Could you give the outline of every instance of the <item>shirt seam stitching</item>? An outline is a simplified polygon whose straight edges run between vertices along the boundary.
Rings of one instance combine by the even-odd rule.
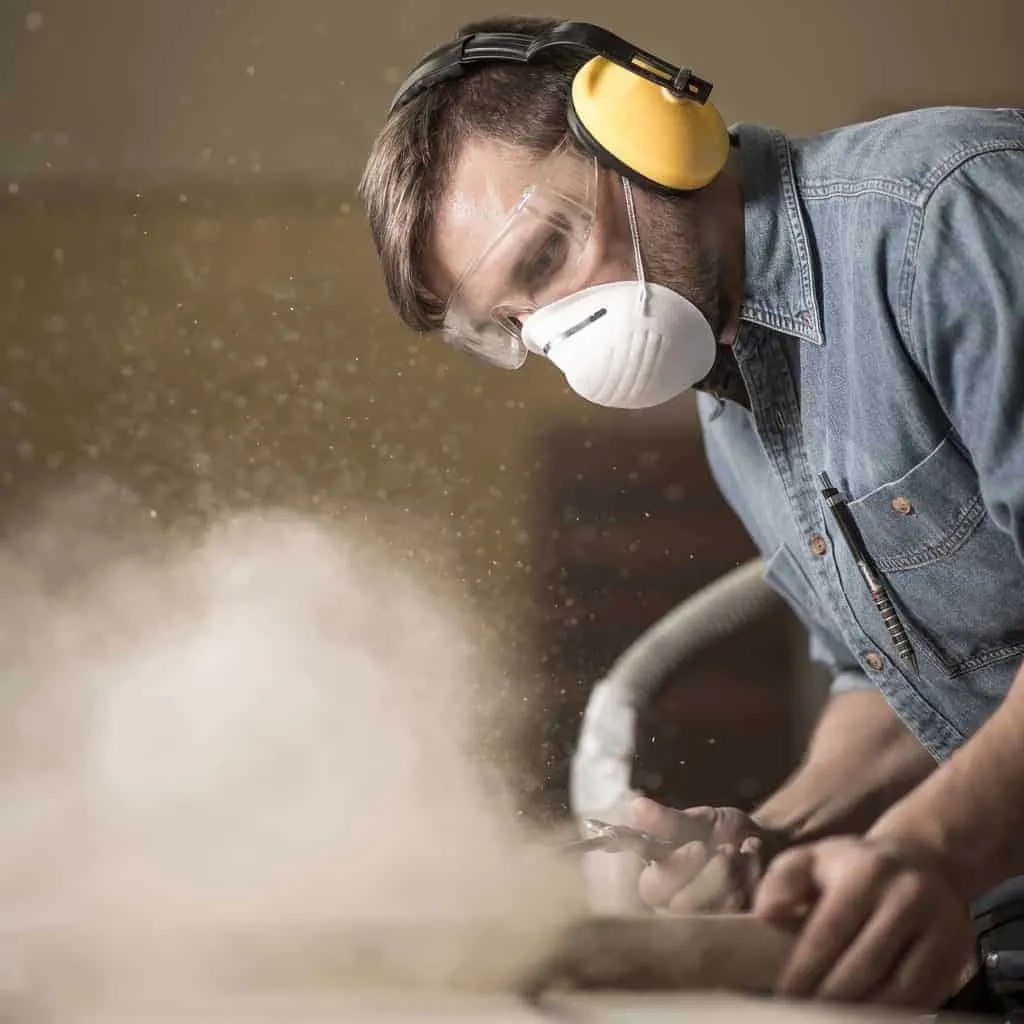
[[[801,192],[794,169],[792,150],[786,137],[780,132],[775,132],[771,136],[779,170],[782,197],[797,259],[801,294],[801,304],[805,306],[810,320],[797,335],[820,345],[824,341],[820,306],[814,286],[808,239],[808,230],[802,213],[799,208]]]
[[[908,182],[903,184],[877,179],[869,179],[862,181],[845,183],[835,182],[824,183],[817,185],[803,185],[800,190],[805,198],[820,201],[837,198],[852,198],[868,194],[879,194],[894,200],[912,205],[917,205],[917,197],[921,187]]]
[[[931,201],[942,186],[972,160],[995,153],[1016,151],[1024,153],[1024,140],[1012,139],[997,139],[963,148],[948,158],[934,170],[931,183],[924,186],[908,235],[904,251],[904,264],[899,285],[900,303],[898,321],[908,349],[913,354],[915,363],[922,369],[914,344],[913,333],[913,301],[917,280],[918,254],[925,221]]]

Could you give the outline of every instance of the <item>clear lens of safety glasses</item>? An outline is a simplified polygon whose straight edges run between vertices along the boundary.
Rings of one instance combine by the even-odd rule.
[[[444,322],[445,339],[494,365],[515,370],[523,365],[528,354],[520,336],[521,320],[537,309],[584,287],[587,267],[584,259],[596,213],[597,163],[593,158],[580,155],[564,142],[539,165],[537,182],[528,188],[495,237],[458,281],[449,299]]]

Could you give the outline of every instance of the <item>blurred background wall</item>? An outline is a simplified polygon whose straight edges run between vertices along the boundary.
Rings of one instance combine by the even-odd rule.
[[[323,0],[3,0],[0,17],[0,518],[5,527],[26,513],[35,497],[86,472],[114,477],[162,521],[187,529],[226,509],[272,504],[370,517],[396,556],[457,582],[480,611],[481,627],[531,709],[534,731],[523,749],[524,791],[556,811],[564,799],[565,762],[587,689],[620,649],[672,605],[753,551],[706,476],[690,398],[638,416],[590,409],[567,393],[552,369],[533,360],[519,375],[490,370],[398,328],[387,308],[353,189],[369,144],[403,70],[463,21],[513,9],[490,1],[355,3]],[[1024,103],[1024,2],[1010,0],[727,0],[691,5],[595,1],[524,10],[596,21],[715,80],[717,102],[728,120],[760,121],[800,135],[905,108],[938,103]],[[741,647],[709,653],[646,725],[638,777],[648,789],[675,800],[753,801],[790,767],[823,689],[804,661],[800,630],[782,613]]]

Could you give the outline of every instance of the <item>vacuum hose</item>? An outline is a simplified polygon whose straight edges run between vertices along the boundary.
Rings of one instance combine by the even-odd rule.
[[[650,627],[617,659],[606,676],[595,685],[588,701],[570,768],[570,807],[577,821],[594,816],[610,822],[621,818],[635,794],[630,785],[638,713],[663,690],[671,675],[706,646],[736,632],[773,610],[782,600],[764,580],[762,559],[755,557],[694,594]]]

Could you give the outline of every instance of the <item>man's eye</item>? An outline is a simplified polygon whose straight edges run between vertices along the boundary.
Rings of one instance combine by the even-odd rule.
[[[548,282],[551,276],[558,271],[564,261],[566,244],[565,237],[560,233],[555,233],[548,236],[544,243],[530,259],[527,266],[526,282],[531,288],[535,288]]]

